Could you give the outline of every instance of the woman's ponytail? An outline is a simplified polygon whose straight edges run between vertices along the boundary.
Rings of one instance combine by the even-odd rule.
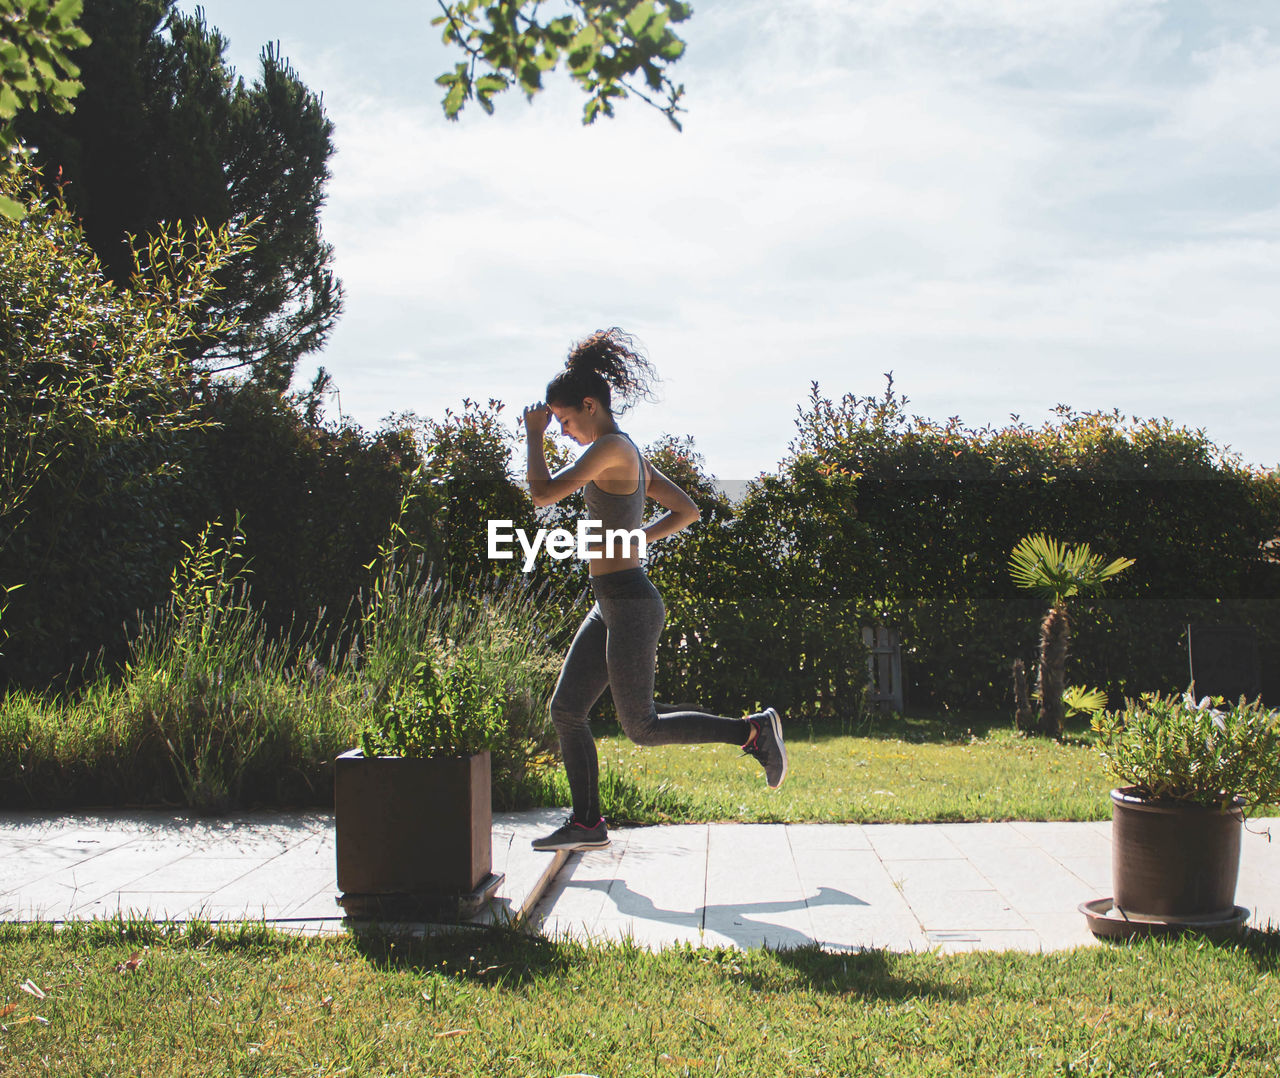
[[[632,337],[616,326],[592,334],[576,343],[570,351],[564,369],[548,384],[545,397],[547,403],[579,408],[586,397],[594,397],[614,414],[621,414],[639,399],[653,400],[650,386],[657,378],[656,372]]]

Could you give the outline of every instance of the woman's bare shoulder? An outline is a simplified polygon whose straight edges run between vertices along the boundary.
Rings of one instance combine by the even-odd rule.
[[[643,458],[643,454],[626,435],[620,432],[612,432],[599,436],[592,445],[593,449],[597,447],[600,454],[613,460],[633,462],[637,453]]]

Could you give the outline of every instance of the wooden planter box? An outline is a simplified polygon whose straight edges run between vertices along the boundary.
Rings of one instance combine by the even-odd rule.
[[[467,757],[414,759],[395,757],[367,758],[357,749],[342,754],[335,760],[335,812],[338,900],[350,917],[463,918],[478,911],[503,879],[492,873],[491,765],[489,752]]]

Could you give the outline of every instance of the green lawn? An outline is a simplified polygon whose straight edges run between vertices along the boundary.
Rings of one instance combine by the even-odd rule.
[[[633,946],[543,940],[509,929],[450,933],[423,940],[375,936],[302,940],[251,923],[228,929],[112,921],[24,927],[0,924],[0,1075],[92,1076],[133,1074],[159,1078],[247,1075],[609,1076],[1020,1076],[1279,1076],[1280,932],[1250,933],[1236,945],[1214,946],[1192,939],[1102,946],[1038,955],[999,951],[966,955],[741,951],[679,948],[653,954]],[[639,749],[606,728],[601,737],[606,809],[622,819],[884,820],[1097,818],[1106,814],[1108,782],[1079,729],[1063,745],[1019,738],[1006,729],[896,719],[886,726],[848,735],[832,730],[791,729],[792,774],[782,792],[767,791],[756,763],[729,747]]]
[[[729,745],[637,747],[613,724],[601,724],[598,746],[602,769],[602,800],[605,813],[617,822],[648,823],[703,820],[897,822],[1002,820],[1085,820],[1110,818],[1109,782],[1082,724],[1075,725],[1064,743],[1018,736],[1007,723],[993,726],[976,717],[970,722],[919,718],[886,720],[861,732],[844,733],[830,727],[797,725],[788,730],[789,775],[781,791],[768,790],[758,764]],[[547,804],[567,804],[567,786],[559,779],[541,798]]]
[[[234,1075],[558,1076],[563,1075],[904,1076],[1276,1076],[1280,1025],[1280,936],[1255,934],[1239,946],[1215,947],[1192,941],[1102,947],[1043,955],[992,953],[965,955],[677,950],[653,954],[625,945],[594,947],[540,940],[509,931],[453,934],[429,940],[291,940],[252,926],[222,936],[198,929],[184,938],[165,926],[99,924],[61,929],[0,927],[0,1074],[58,1076],[145,1075],[151,1078]],[[19,988],[26,981],[45,993],[42,999]]]

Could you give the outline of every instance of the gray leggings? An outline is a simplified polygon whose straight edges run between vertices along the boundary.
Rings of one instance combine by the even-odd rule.
[[[752,730],[749,721],[689,711],[662,710],[661,717],[653,698],[657,644],[666,614],[663,601],[642,568],[638,567],[589,578],[596,602],[582,623],[567,654],[549,708],[558,734],[576,819],[590,826],[600,817],[596,747],[588,723],[588,713],[606,687],[610,688],[620,724],[628,737],[639,745],[707,743],[746,744]]]

